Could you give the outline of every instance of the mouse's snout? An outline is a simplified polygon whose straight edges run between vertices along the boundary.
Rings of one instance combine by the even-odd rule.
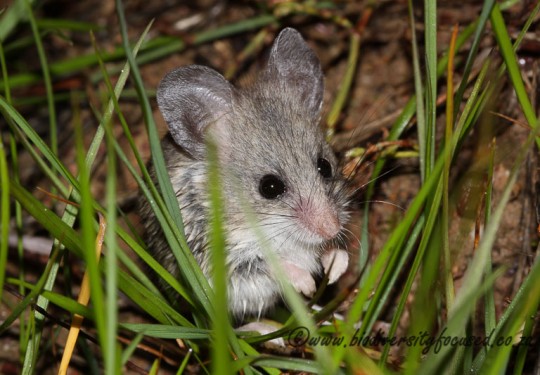
[[[297,216],[301,223],[309,232],[323,240],[332,240],[338,235],[341,230],[341,223],[336,209],[326,201],[315,202],[314,199],[306,202],[300,202],[299,207],[297,207]]]
[[[335,213],[333,214],[322,214],[317,216],[313,218],[314,230],[319,235],[326,240],[330,240],[336,237],[340,231],[341,227],[339,219]]]

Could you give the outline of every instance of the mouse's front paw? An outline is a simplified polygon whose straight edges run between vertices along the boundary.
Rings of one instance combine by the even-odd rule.
[[[308,297],[310,297],[315,293],[316,289],[316,285],[314,279],[308,271],[288,262],[283,262],[282,266],[289,281],[297,292],[301,293]]]
[[[347,270],[349,257],[346,251],[339,249],[331,249],[323,254],[322,257],[321,262],[323,266],[325,274],[329,275],[328,276],[329,284],[336,282],[340,277]]]

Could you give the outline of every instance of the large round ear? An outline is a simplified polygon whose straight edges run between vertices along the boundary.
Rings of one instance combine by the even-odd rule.
[[[173,70],[164,77],[157,90],[157,101],[161,112],[168,125],[170,133],[175,141],[179,145],[193,157],[199,159],[203,157],[205,152],[205,136],[208,126],[225,126],[225,116],[231,112],[233,89],[232,85],[221,75],[212,69],[202,66],[192,65]]]
[[[322,105],[324,90],[324,79],[319,59],[306,43],[298,31],[292,28],[286,28],[280,32],[273,45],[264,77],[267,80],[275,80],[279,81],[289,89],[292,90],[311,113],[318,114]]]

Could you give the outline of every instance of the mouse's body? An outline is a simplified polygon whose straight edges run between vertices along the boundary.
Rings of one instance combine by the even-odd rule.
[[[323,77],[318,59],[296,30],[284,29],[273,44],[268,64],[253,86],[247,89],[237,90],[219,74],[210,68],[199,66],[188,66],[170,72],[158,87],[157,97],[159,106],[171,132],[162,141],[166,163],[183,217],[188,244],[204,273],[211,279],[211,255],[208,248],[208,199],[206,141],[210,138],[217,146],[224,210],[227,262],[229,277],[228,294],[230,310],[236,318],[260,314],[275,305],[281,295],[281,281],[277,280],[265,255],[265,248],[274,251],[289,282],[300,292],[310,296],[315,290],[314,275],[329,271],[330,282],[334,281],[347,269],[348,257],[345,251],[333,248],[347,218],[347,197],[334,154],[325,141],[319,124],[323,93]],[[147,230],[147,240],[151,253],[174,275],[178,275],[178,266],[148,205],[143,203],[142,214]],[[257,221],[253,224],[245,210],[245,202],[251,209]],[[254,225],[264,234],[266,244],[262,246]]]

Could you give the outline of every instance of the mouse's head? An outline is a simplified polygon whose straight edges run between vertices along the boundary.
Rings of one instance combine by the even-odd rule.
[[[318,59],[296,30],[288,28],[280,33],[272,48],[267,66],[253,87],[245,90],[237,90],[219,74],[213,70],[202,66],[190,66],[178,69],[168,74],[161,83],[157,93],[158,103],[174,140],[195,160],[206,160],[205,142],[209,137],[217,144],[227,211],[228,226],[233,236],[237,235],[240,241],[250,234],[250,226],[246,225],[241,196],[247,199],[257,217],[260,226],[276,247],[289,251],[297,245],[319,248],[321,244],[336,238],[341,231],[346,218],[347,196],[336,159],[327,143],[319,126],[324,87],[322,71]]]

